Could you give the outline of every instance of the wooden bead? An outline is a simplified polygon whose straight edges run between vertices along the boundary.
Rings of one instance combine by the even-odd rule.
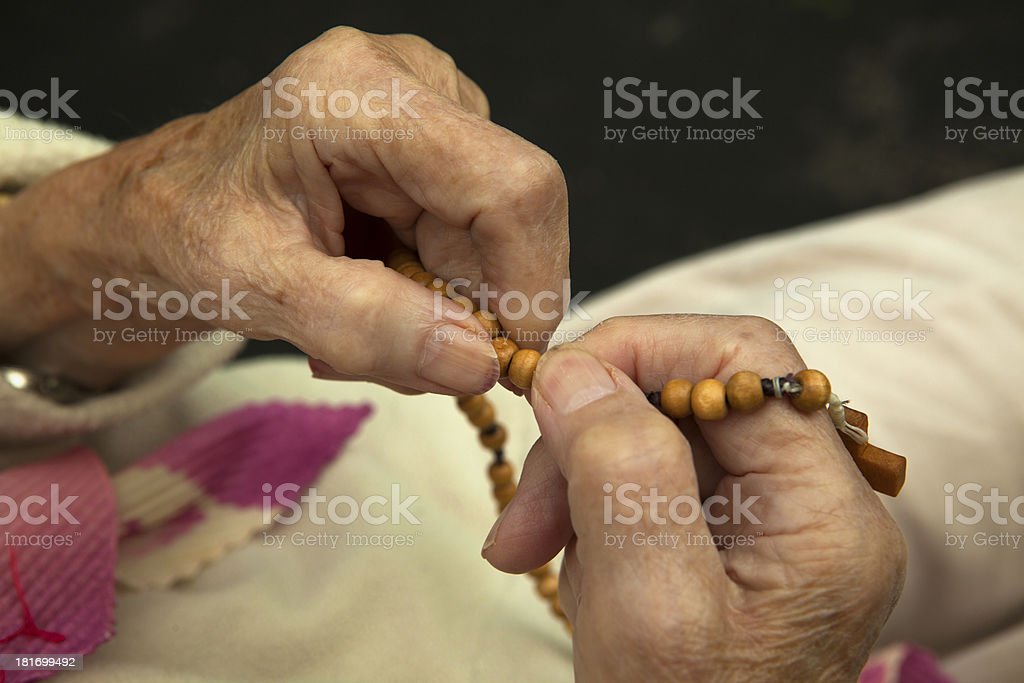
[[[406,264],[419,261],[416,254],[407,248],[403,247],[399,247],[392,251],[388,256],[385,262],[388,267],[397,270],[402,266]]]
[[[482,395],[465,395],[457,397],[457,404],[460,410],[467,414],[478,408],[481,405],[490,402]]]
[[[717,379],[705,379],[698,382],[693,388],[691,394],[691,408],[694,416],[698,419],[706,421],[712,421],[724,419],[728,413],[728,407],[726,401],[725,385]]]
[[[499,322],[493,315],[488,312],[480,310],[474,311],[474,317],[480,322],[483,327],[489,334],[492,339],[496,338],[502,330]]]
[[[506,377],[510,363],[513,356],[519,349],[518,345],[508,337],[500,336],[491,341],[498,358],[500,367],[500,377]]]
[[[806,412],[811,412],[823,408],[829,400],[831,393],[831,387],[828,379],[821,371],[808,369],[797,373],[795,378],[800,384],[802,388],[799,394],[791,397],[792,404],[800,410]]]
[[[541,356],[540,352],[530,349],[520,349],[514,353],[510,362],[508,372],[508,377],[513,384],[521,389],[528,390],[531,388],[533,378],[536,368]]]
[[[422,271],[410,277],[413,281],[425,287],[430,286],[437,277],[434,273],[427,271]]]
[[[541,577],[545,575],[550,573],[550,566],[546,564],[539,567],[533,569],[528,572],[530,576],[537,577]]]
[[[660,404],[660,410],[666,415],[674,419],[682,419],[688,417],[691,413],[691,394],[693,387],[692,382],[684,379],[674,379],[666,383],[661,391]]]
[[[559,579],[552,572],[538,579],[537,588],[539,594],[546,599],[550,599],[558,595],[558,587]]]
[[[726,386],[726,396],[729,408],[742,412],[751,412],[762,406],[765,400],[761,384],[761,379],[758,374],[750,371],[741,371],[734,374],[729,380]]]
[[[466,411],[466,415],[472,425],[480,429],[488,427],[494,423],[495,417],[495,410],[492,404],[488,401],[484,401],[471,411]]]
[[[504,427],[499,424],[495,424],[490,427],[482,431],[479,436],[481,442],[484,447],[493,450],[499,450],[505,443],[507,435]]]
[[[8,194],[0,194],[0,207],[8,203],[12,200],[12,196]]]
[[[417,261],[405,263],[397,268],[395,270],[402,275],[408,278],[412,278],[416,274],[424,271],[422,264]]]
[[[512,466],[506,462],[494,463],[488,468],[488,475],[493,484],[496,486],[512,483],[514,474]]]
[[[511,482],[504,484],[495,486],[493,490],[494,497],[502,509],[509,503],[516,493],[516,485]]]

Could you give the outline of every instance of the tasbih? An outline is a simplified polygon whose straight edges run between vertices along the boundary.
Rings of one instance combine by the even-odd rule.
[[[832,390],[827,376],[818,370],[807,369],[785,376],[763,378],[751,371],[738,371],[725,383],[713,378],[702,379],[694,383],[687,379],[671,379],[659,390],[646,393],[647,399],[666,416],[676,421],[692,417],[701,421],[721,421],[732,411],[748,413],[758,409],[770,398],[788,398],[794,407],[807,414],[825,408],[857,467],[874,490],[890,496],[898,495],[906,479],[906,458],[868,443],[866,414],[849,408]],[[497,421],[493,404],[483,395],[457,396],[457,406],[478,431],[481,444],[494,454],[488,472],[499,513],[503,511],[516,493],[513,467],[506,460],[504,450],[507,434],[503,425]],[[448,297],[468,307],[490,337],[500,365],[500,377],[528,392],[542,353],[531,349],[520,348],[501,327],[493,313],[479,309],[469,297]],[[448,283],[425,268],[414,252],[402,246],[392,251],[386,262],[389,267],[440,295],[446,296]],[[549,603],[553,614],[572,629],[558,599],[558,578],[548,563],[529,572],[541,597]]]

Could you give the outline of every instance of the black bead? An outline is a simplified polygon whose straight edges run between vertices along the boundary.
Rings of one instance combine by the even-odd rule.
[[[774,397],[774,390],[773,383],[772,379],[768,378],[761,378],[761,386],[763,394],[767,397]]]

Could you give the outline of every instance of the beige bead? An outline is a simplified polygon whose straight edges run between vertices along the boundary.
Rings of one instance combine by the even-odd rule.
[[[541,356],[540,352],[530,349],[519,349],[513,356],[510,362],[508,372],[508,377],[513,384],[523,390],[530,390],[534,374]]]
[[[411,276],[411,279],[418,284],[425,287],[430,286],[433,281],[437,277],[434,273],[427,271],[422,271]]]
[[[537,588],[539,594],[546,599],[550,599],[558,595],[558,577],[551,573],[550,573],[538,579]]]
[[[666,415],[674,419],[682,419],[688,417],[691,413],[691,394],[693,387],[692,382],[684,379],[676,379],[668,381],[661,390],[660,409]]]
[[[487,399],[482,395],[464,395],[457,398],[457,404],[460,410],[467,414],[478,408],[480,405],[489,403]]]
[[[480,310],[474,311],[474,316],[488,333],[492,339],[496,338],[502,330],[501,325],[497,319],[491,313]]]
[[[506,377],[511,360],[515,353],[519,348],[517,344],[507,337],[500,336],[491,341],[498,358],[500,367],[500,377]]]
[[[404,247],[399,247],[392,251],[388,256],[385,262],[389,268],[397,270],[406,263],[418,262],[418,258],[414,252]]]
[[[503,509],[513,498],[516,492],[516,485],[511,482],[504,484],[495,486],[493,490],[493,494],[501,509]]]
[[[419,261],[415,261],[411,262],[407,262],[395,269],[399,273],[407,278],[411,278],[416,274],[424,271],[424,268]]]
[[[495,423],[492,428],[488,428],[481,432],[479,436],[481,442],[484,447],[491,450],[498,450],[504,446],[507,436],[504,426]]]
[[[810,369],[797,372],[795,378],[802,387],[800,394],[791,397],[792,404],[803,412],[811,412],[823,408],[829,400],[831,393],[831,387],[828,379],[821,371]]]
[[[698,382],[693,388],[691,394],[691,407],[694,416],[698,419],[706,421],[712,421],[724,419],[728,413],[728,407],[726,401],[725,385],[717,379],[705,379]]]
[[[751,412],[762,406],[765,400],[761,384],[761,379],[759,375],[751,371],[741,371],[734,374],[729,380],[726,386],[726,395],[729,408],[742,412]]]
[[[466,411],[466,415],[472,425],[478,428],[485,428],[494,423],[495,417],[495,410],[493,406],[490,402],[485,401],[470,411]]]
[[[490,479],[495,486],[504,485],[512,483],[514,474],[512,466],[506,462],[494,463],[488,468],[488,475]]]

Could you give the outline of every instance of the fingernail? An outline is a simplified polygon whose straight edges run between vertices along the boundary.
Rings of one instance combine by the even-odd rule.
[[[506,507],[497,517],[488,534],[481,549],[481,556],[486,559],[486,552],[496,544],[496,539],[499,528],[502,521],[508,508]]]
[[[419,363],[419,374],[422,378],[462,393],[471,394],[483,393],[492,387],[497,380],[500,371],[496,354],[489,340],[472,330],[452,324],[446,324],[436,328],[431,332]]]
[[[583,351],[572,349],[563,349],[547,353],[542,360],[542,364],[535,375],[534,386],[551,408],[561,415],[567,415],[614,392],[617,385],[604,366],[592,355]]]

